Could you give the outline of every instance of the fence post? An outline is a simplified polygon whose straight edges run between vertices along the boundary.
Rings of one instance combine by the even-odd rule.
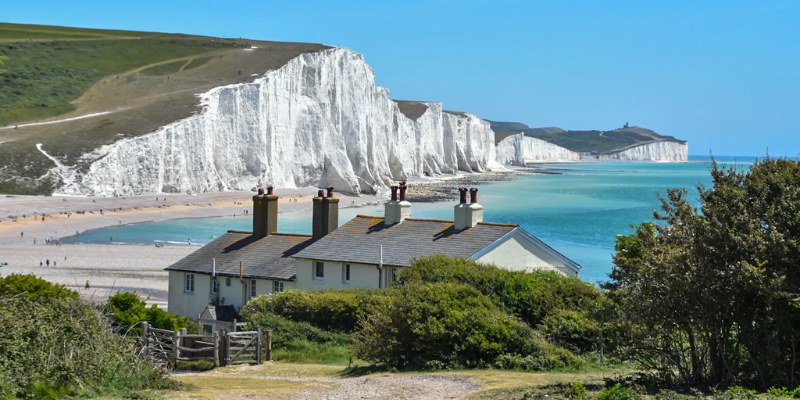
[[[259,326],[257,329],[256,355],[256,362],[258,365],[262,364],[263,360],[262,349],[262,328]]]
[[[149,355],[149,326],[148,322],[143,322],[142,327],[142,333],[141,344],[143,349],[142,352],[143,356],[146,357]]]
[[[267,361],[272,361],[272,334],[271,330],[267,330],[267,355],[266,357]]]
[[[175,331],[175,337],[172,344],[172,356],[173,358],[172,363],[173,369],[177,369],[178,362],[179,350],[178,348],[180,344],[181,336],[181,332],[179,331]]]
[[[220,345],[219,349],[220,355],[219,354],[220,362],[220,366],[224,366],[228,365],[228,348],[229,342],[227,333],[227,329],[222,329],[220,336]]]
[[[214,355],[214,363],[216,367],[220,366],[219,347],[220,342],[219,333],[215,331],[212,335],[213,336],[214,350],[213,349]]]

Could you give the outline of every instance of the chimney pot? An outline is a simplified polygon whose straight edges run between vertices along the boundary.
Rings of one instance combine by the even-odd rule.
[[[264,192],[263,188],[258,188],[258,195],[263,195],[264,193]]]
[[[327,187],[327,197],[333,197],[333,192],[334,188],[332,187]]]
[[[477,195],[478,189],[476,188],[471,188],[470,191],[470,203],[473,204],[477,203]]]
[[[320,190],[322,189],[318,190],[317,198],[318,197],[323,198],[325,197],[324,192],[324,190]]]
[[[391,201],[397,201],[398,199],[398,186],[394,185],[395,186],[391,186]]]
[[[406,201],[407,199],[406,197],[407,187],[405,183],[406,182],[401,182],[400,187],[399,185],[399,190],[400,196],[399,194],[400,200],[401,201]]]
[[[267,189],[267,194],[269,195],[273,195],[273,188],[274,190],[273,186],[268,186]],[[263,189],[262,192],[263,194]]]
[[[459,190],[460,199],[459,204],[465,204],[466,202],[466,200],[467,188],[462,187],[462,188],[457,189]]]

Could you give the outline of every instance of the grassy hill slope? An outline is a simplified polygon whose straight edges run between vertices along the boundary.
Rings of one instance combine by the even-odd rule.
[[[621,151],[634,146],[661,141],[684,143],[686,142],[670,136],[661,135],[649,129],[638,127],[626,127],[607,131],[591,130],[565,130],[555,127],[531,128],[524,124],[516,122],[505,122],[489,121],[496,134],[496,143],[513,134],[522,132],[527,136],[537,138],[577,152],[594,152],[605,154]]]
[[[88,29],[0,23],[0,125],[0,193],[45,194],[52,192],[54,182],[40,179],[54,164],[35,148],[41,142],[45,151],[67,165],[77,164],[80,155],[121,139],[151,132],[162,126],[189,116],[198,110],[197,94],[222,85],[251,81],[269,70],[278,68],[302,53],[324,50],[327,46],[313,44],[272,42],[159,33]]]

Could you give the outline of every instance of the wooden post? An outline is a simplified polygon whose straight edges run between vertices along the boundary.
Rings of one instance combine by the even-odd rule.
[[[219,354],[220,362],[220,366],[224,366],[228,365],[228,356],[227,352],[229,343],[228,339],[227,330],[223,329],[220,336],[220,345],[219,349],[220,355]]]
[[[219,347],[220,342],[219,333],[215,331],[212,334],[214,346],[214,363],[216,367],[220,366]]]
[[[262,328],[259,326],[257,329],[256,355],[256,362],[258,365],[262,364],[263,360],[262,349]]]
[[[143,322],[142,327],[142,331],[141,344],[143,349],[142,351],[142,355],[146,358],[149,354],[149,326],[148,322]]]
[[[178,364],[179,347],[181,338],[181,334],[180,331],[175,331],[175,337],[172,344],[172,356],[173,358],[172,363],[173,369],[176,369]]]
[[[273,335],[271,330],[268,330],[267,335],[267,342],[268,340],[267,349],[267,359],[268,361],[272,361],[272,351]]]

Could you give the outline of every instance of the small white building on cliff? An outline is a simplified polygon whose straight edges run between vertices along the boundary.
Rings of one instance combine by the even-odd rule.
[[[407,186],[392,186],[392,198],[385,205],[385,217],[359,215],[339,228],[338,223],[339,199],[333,196],[333,188],[328,188],[327,195],[321,189],[313,200],[312,235],[277,233],[278,197],[271,188],[253,197],[253,232],[230,231],[167,268],[169,272],[169,288],[168,307],[170,312],[196,318],[210,305],[231,305],[238,309],[254,296],[283,291],[291,288],[305,290],[390,287],[395,281],[399,270],[410,265],[414,258],[439,254],[468,258],[511,270],[527,271],[542,270],[555,271],[568,276],[577,276],[580,266],[517,225],[483,222],[483,207],[477,202],[477,189],[470,189],[471,202],[467,203],[467,188],[460,189],[460,202],[454,208],[454,220],[411,219],[411,204],[406,198]]]

